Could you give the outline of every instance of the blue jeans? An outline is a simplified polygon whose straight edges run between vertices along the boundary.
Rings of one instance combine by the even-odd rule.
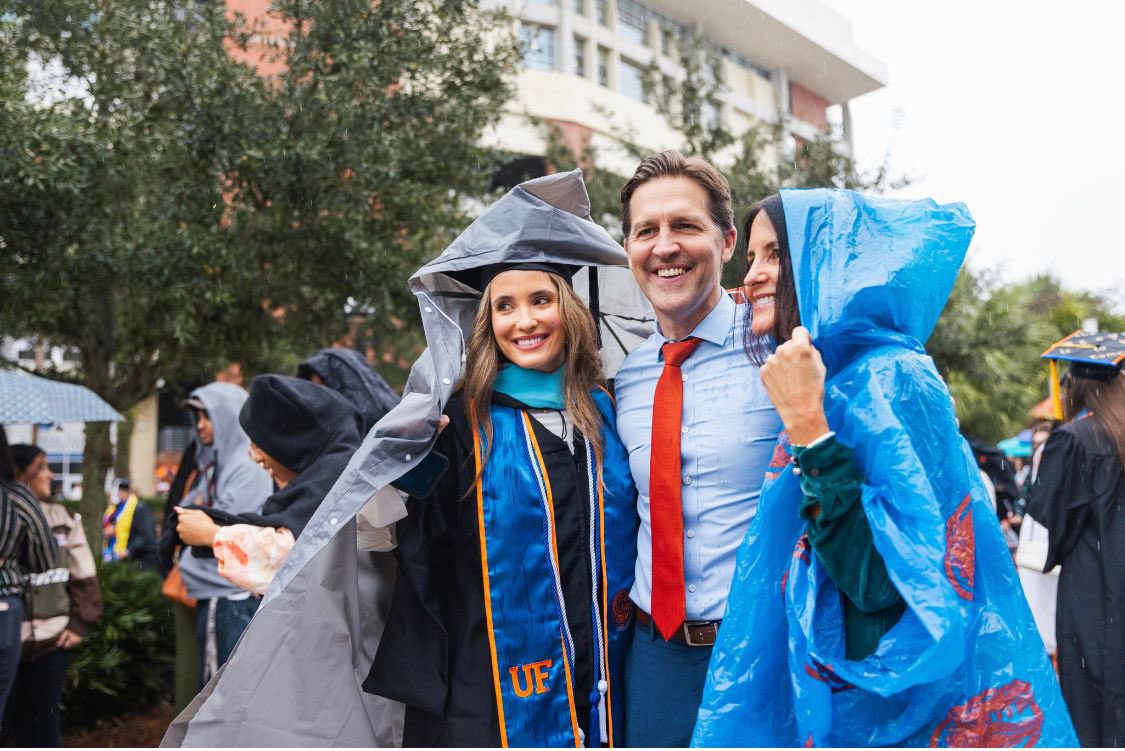
[[[712,650],[712,647],[694,647],[678,641],[665,641],[655,629],[638,623],[626,660],[625,683],[626,708],[625,745],[629,747],[686,747],[690,745]]]
[[[205,686],[213,673],[208,668],[208,629],[210,617],[211,603],[215,603],[213,634],[216,661],[213,666],[215,671],[226,662],[246,627],[256,611],[261,601],[259,597],[251,597],[241,600],[232,600],[220,598],[197,601],[197,634],[200,643],[202,668],[200,686]]]
[[[20,662],[21,646],[22,601],[20,595],[0,596],[0,607],[4,608],[0,613],[0,712],[2,712],[16,677]]]

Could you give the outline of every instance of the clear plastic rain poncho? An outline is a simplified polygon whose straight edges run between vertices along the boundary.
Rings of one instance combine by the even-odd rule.
[[[575,288],[581,295],[591,287],[590,271],[596,271],[603,361],[611,378],[626,351],[652,333],[652,314],[627,270],[624,249],[590,218],[589,199],[579,170],[528,181],[510,191],[469,226],[443,254],[417,271],[408,282],[418,301],[428,347],[413,366],[402,401],[372,428],[365,440],[306,527],[268,591],[230,659],[169,728],[162,746],[389,746],[401,743],[402,706],[362,691],[386,617],[376,610],[378,578],[370,573],[367,553],[357,554],[356,514],[383,488],[418,464],[435,442],[440,416],[461,374],[465,347],[480,294],[447,274],[501,262],[535,261],[591,267],[575,277]],[[401,507],[376,508],[371,520],[388,526],[403,514]]]
[[[1053,671],[1021,591],[1016,572],[974,462],[959,432],[949,393],[924,347],[952,288],[975,227],[964,205],[868,198],[849,191],[787,190],[782,195],[801,318],[827,366],[825,405],[829,425],[852,451],[863,476],[862,503],[878,550],[908,608],[868,659],[846,661],[841,595],[802,539],[805,523],[798,515],[801,491],[783,439],[768,470],[759,509],[740,550],[725,617],[713,653],[693,743],[698,746],[1075,746],[1077,742]]]

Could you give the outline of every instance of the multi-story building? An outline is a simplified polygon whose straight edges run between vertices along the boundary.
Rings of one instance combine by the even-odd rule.
[[[837,105],[845,142],[850,143],[849,101],[886,85],[886,66],[853,44],[850,21],[818,0],[498,0],[485,4],[506,9],[517,20],[524,61],[515,96],[490,139],[507,150],[528,155],[543,155],[546,146],[544,128],[535,126],[533,117],[557,123],[568,143],[576,146],[587,140],[611,161],[603,165],[620,174],[631,174],[635,161],[616,148],[615,135],[627,130],[635,142],[654,151],[679,145],[683,138],[667,123],[652,85],[674,86],[685,76],[679,43],[688,38],[700,49],[692,50],[718,63],[716,72],[704,64],[703,75],[717,75],[721,89],[702,116],[721,119],[736,136],[752,126],[782,121],[793,138],[810,139],[829,124],[830,108]]]
[[[606,161],[601,165],[623,176],[631,173],[636,161],[619,148],[618,136],[626,131],[633,142],[653,151],[681,145],[682,138],[669,123],[653,90],[673,87],[685,77],[680,43],[687,38],[697,48],[690,51],[718,65],[703,64],[702,73],[719,81],[718,94],[704,106],[703,118],[719,118],[735,136],[757,125],[783,123],[790,137],[809,140],[829,124],[830,108],[837,107],[845,143],[851,144],[850,100],[886,85],[886,65],[854,45],[850,21],[819,0],[480,0],[483,7],[504,10],[516,21],[524,61],[513,96],[499,124],[484,136],[489,144],[532,160],[546,153],[546,130],[535,121],[547,121],[559,127],[567,143],[576,149],[589,142]],[[270,0],[226,0],[228,9],[255,21],[259,37],[284,35],[286,26],[269,17]],[[248,54],[230,50],[268,75],[284,69],[284,60],[252,46]]]

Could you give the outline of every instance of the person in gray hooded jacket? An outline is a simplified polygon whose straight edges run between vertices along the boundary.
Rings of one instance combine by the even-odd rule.
[[[184,404],[194,411],[196,435],[199,445],[197,456],[198,471],[180,504],[184,506],[197,505],[235,515],[259,512],[273,490],[273,483],[268,473],[249,457],[249,439],[239,424],[238,415],[248,396],[246,390],[229,383],[215,382],[194,390]],[[210,678],[227,659],[258,606],[259,598],[233,584],[219,573],[217,560],[204,548],[184,548],[179,559],[180,572],[189,596],[197,599],[197,629],[202,661],[201,685],[205,685]]]

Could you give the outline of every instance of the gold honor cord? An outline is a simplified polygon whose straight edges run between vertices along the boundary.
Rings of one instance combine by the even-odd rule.
[[[1060,391],[1060,387],[1057,361],[1053,359],[1049,360],[1050,376],[1050,395],[1055,419],[1060,421],[1064,418]]]

